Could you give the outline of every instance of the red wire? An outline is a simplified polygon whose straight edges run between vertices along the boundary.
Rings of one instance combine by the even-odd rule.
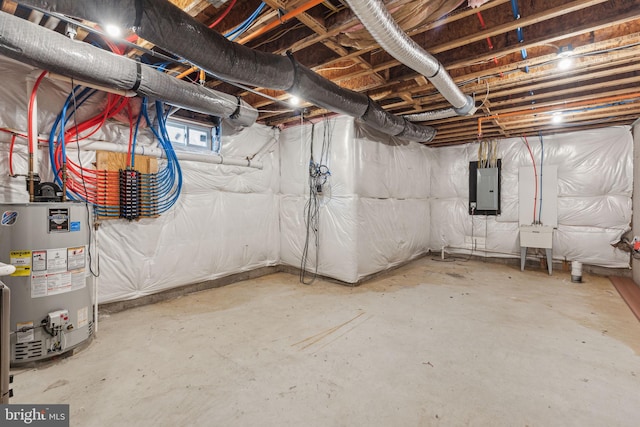
[[[12,161],[13,155],[14,146],[16,139],[17,135],[13,133],[10,144],[9,157],[9,166],[10,176],[14,176],[13,169],[13,165]]]
[[[532,153],[532,151],[525,135],[523,135],[523,139],[531,157],[534,171],[535,181],[534,205],[533,216],[533,222],[536,223],[536,215],[538,188],[538,183],[537,170],[534,157]]]
[[[231,10],[235,4],[237,0],[232,0],[232,1],[227,7],[223,13],[211,24],[209,26],[210,29],[214,27],[222,21],[228,14]]]

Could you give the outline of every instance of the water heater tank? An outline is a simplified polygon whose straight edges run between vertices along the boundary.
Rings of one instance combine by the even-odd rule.
[[[12,275],[3,277],[3,282],[10,288],[11,294],[10,326],[12,331],[10,344],[11,352],[11,363],[15,365],[48,358],[62,354],[89,340],[93,334],[93,282],[90,272],[88,255],[90,236],[87,207],[83,203],[62,202],[56,203],[0,204],[0,261],[15,266],[16,270]]]

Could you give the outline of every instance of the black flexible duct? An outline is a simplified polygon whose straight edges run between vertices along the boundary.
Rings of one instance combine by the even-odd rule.
[[[296,65],[287,57],[257,51],[230,41],[218,33],[208,28],[166,0],[20,0],[22,4],[97,22],[116,24],[129,28],[134,27],[139,36],[161,47],[226,80],[256,86],[289,91],[311,103],[335,112],[340,112],[360,119],[365,123],[388,134],[415,141],[428,142],[434,138],[436,132],[432,127],[416,125],[385,111],[376,103],[363,95],[338,86],[301,65]],[[389,122],[395,125],[388,127]]]
[[[126,91],[132,91],[144,96],[163,100],[170,104],[204,113],[232,119],[237,124],[248,127],[254,123],[258,115],[257,110],[234,96],[182,81],[126,57],[114,54],[86,43],[72,40],[62,35],[4,12],[0,12],[0,54],[27,64],[88,83]]]

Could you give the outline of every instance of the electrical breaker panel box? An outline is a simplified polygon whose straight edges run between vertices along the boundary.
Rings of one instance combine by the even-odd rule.
[[[502,162],[500,158],[492,166],[496,167],[480,167],[479,162],[475,161],[469,162],[469,206],[468,204],[469,215],[501,215],[500,189],[501,185],[501,172]]]
[[[499,210],[499,189],[498,168],[479,168],[477,171],[477,191],[476,195],[477,199],[477,210]]]

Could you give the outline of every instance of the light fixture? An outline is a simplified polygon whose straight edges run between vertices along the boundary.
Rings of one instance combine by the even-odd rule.
[[[567,70],[572,67],[573,62],[573,58],[569,57],[564,57],[559,60],[557,65],[558,69],[563,70]]]
[[[564,121],[564,117],[562,112],[554,112],[552,115],[551,122],[554,124],[559,124],[563,122]]]
[[[561,46],[558,50],[558,55],[559,60],[557,64],[558,69],[563,70],[567,70],[572,66],[574,61],[572,56],[573,52],[572,44],[567,44],[569,45]]]
[[[300,100],[297,96],[293,95],[292,95],[289,100],[289,103],[294,106],[298,106],[300,104]]]
[[[118,26],[111,24],[106,24],[104,28],[107,34],[113,38],[117,38],[121,37],[122,33],[122,31]]]

